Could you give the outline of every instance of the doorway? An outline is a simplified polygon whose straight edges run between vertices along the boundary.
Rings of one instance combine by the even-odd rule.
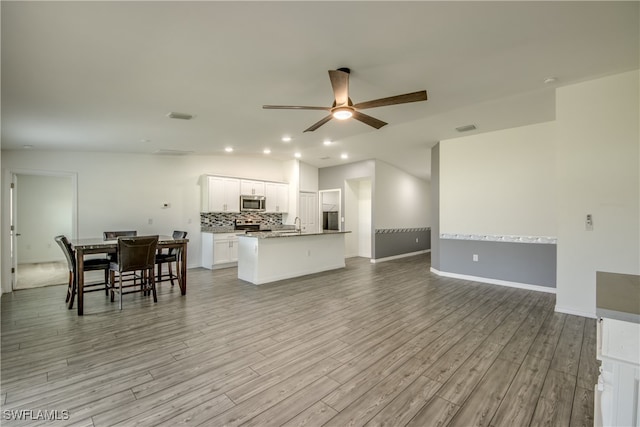
[[[76,223],[75,207],[76,203],[76,174],[37,172],[28,172],[12,172],[11,177],[10,205],[11,237],[10,249],[12,272],[11,282],[13,290],[32,288],[66,283],[68,279],[68,269],[66,259],[53,238],[62,233],[70,238],[75,237]]]
[[[332,189],[328,190],[319,190],[319,213],[322,223],[322,231],[326,230],[337,231],[342,230],[342,225],[343,219],[342,219],[341,196],[341,189]]]
[[[345,181],[345,213],[344,229],[352,232],[345,235],[345,253],[347,257],[360,257],[371,258],[372,254],[372,185],[370,179],[354,179]]]

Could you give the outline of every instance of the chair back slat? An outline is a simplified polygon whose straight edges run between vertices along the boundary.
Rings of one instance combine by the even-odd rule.
[[[155,264],[155,256],[159,237],[156,236],[118,237],[117,251],[118,267],[120,272],[153,268]]]
[[[63,235],[59,235],[54,238],[57,244],[59,245],[63,252],[67,261],[69,271],[74,272],[75,270],[75,257],[73,256],[73,252],[70,244],[67,238]]]
[[[173,239],[182,239],[186,238],[187,234],[187,232],[185,231],[173,231],[172,235]],[[169,248],[168,253],[169,254],[171,255],[175,253],[176,252],[175,249],[177,248]]]

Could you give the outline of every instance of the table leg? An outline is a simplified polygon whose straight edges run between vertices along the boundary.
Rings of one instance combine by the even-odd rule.
[[[83,299],[84,277],[84,251],[81,249],[76,249],[76,272],[77,294],[78,299],[77,304],[78,315],[83,315]]]
[[[180,270],[180,278],[179,282],[181,289],[181,295],[186,295],[187,285],[187,243],[184,243],[180,251],[181,256],[180,261],[181,265]]]

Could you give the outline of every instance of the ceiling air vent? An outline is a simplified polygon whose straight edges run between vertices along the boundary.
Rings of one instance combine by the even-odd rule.
[[[184,113],[175,112],[171,112],[167,114],[167,117],[174,119],[189,120],[191,120],[194,116],[190,114]]]
[[[186,155],[191,154],[194,152],[192,151],[176,150],[164,149],[161,149],[154,151],[153,154],[162,155]]]
[[[455,128],[458,132],[466,132],[477,129],[475,128],[477,127],[473,124],[469,124],[471,125],[467,125]]]
[[[325,157],[321,157],[320,160],[328,160],[331,158],[328,156],[323,156]]]

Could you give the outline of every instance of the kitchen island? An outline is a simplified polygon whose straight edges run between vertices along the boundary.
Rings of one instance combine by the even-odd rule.
[[[350,232],[332,231],[327,231],[315,233],[290,232],[263,232],[249,233],[239,236],[238,249],[238,278],[257,285],[345,267],[345,249],[344,234]]]

